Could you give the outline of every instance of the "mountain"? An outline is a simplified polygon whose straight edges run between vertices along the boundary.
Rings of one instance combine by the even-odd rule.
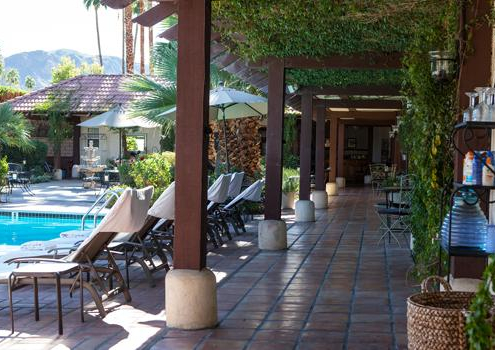
[[[60,60],[63,56],[68,56],[74,60],[78,66],[83,62],[91,63],[97,59],[97,56],[94,56],[67,49],[62,49],[53,51],[45,51],[41,50],[26,52],[15,54],[5,58],[5,65],[6,69],[13,68],[18,69],[20,76],[20,82],[23,87],[26,75],[29,75],[35,79],[36,83],[35,89],[37,89],[50,85],[52,68],[59,64]],[[104,70],[104,74],[122,74],[121,58],[113,56],[103,56]],[[140,71],[137,65],[136,72]]]

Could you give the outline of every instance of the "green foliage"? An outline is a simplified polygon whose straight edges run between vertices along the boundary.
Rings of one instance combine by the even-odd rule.
[[[451,147],[450,138],[456,118],[456,82],[437,82],[431,76],[428,51],[432,48],[450,49],[454,47],[457,30],[457,1],[450,0],[444,2],[438,17],[426,16],[418,23],[421,29],[416,31],[416,36],[407,51],[404,62],[407,68],[404,92],[408,99],[408,108],[399,125],[399,133],[403,150],[408,153],[409,169],[416,177],[412,200],[412,229],[415,240],[414,253],[416,264],[416,276],[421,278],[436,272],[438,257],[438,238],[441,219],[440,212],[443,188],[450,188],[453,178],[453,153]]]
[[[5,181],[3,180],[5,179],[9,169],[8,166],[8,161],[6,156],[3,156],[0,160],[0,177],[1,181]]]
[[[65,80],[75,77],[79,75],[92,74],[103,74],[103,67],[98,64],[99,63],[94,62],[91,64],[84,62],[78,68],[74,60],[67,56],[63,56],[61,59],[59,64],[52,69],[52,83],[54,84],[59,82]]]
[[[133,163],[124,163],[119,166],[119,170],[121,183],[127,186],[140,188],[148,186],[154,186],[154,199],[158,198],[161,193],[168,187],[173,180],[175,163],[175,154],[171,152],[165,152],[161,153],[154,153],[146,155]]]
[[[31,140],[32,148],[27,149],[23,149],[16,147],[5,147],[4,152],[3,152],[7,157],[9,162],[18,163],[22,163],[25,159],[27,168],[30,169],[37,167],[43,168],[44,162],[45,164],[48,148],[48,146],[43,142],[36,140]]]
[[[294,143],[297,138],[297,115],[293,114],[287,114],[284,119],[283,146],[283,166],[287,168],[297,168],[299,165],[299,157],[293,153],[292,147]]]
[[[24,87],[25,86],[28,90],[32,90],[35,87],[36,83],[35,79],[29,75],[25,77]]]
[[[403,80],[405,75],[403,70],[396,69],[380,70],[360,70],[338,69],[308,69],[304,70],[298,69],[291,69],[288,73],[287,82],[305,86],[315,86],[319,87],[328,86],[336,86],[343,87],[351,85],[387,85],[400,86]]]
[[[11,105],[8,103],[0,104],[0,152],[5,147],[17,147],[23,149],[30,149],[32,145],[30,138],[30,133],[32,129],[30,124],[23,114],[19,113],[13,111]]]
[[[6,83],[14,87],[19,87],[20,85],[20,78],[19,73],[17,69],[12,68],[8,70],[7,70],[5,74],[5,79]]]
[[[39,113],[44,115],[48,121],[49,126],[48,133],[48,137],[53,146],[53,151],[55,160],[54,163],[55,170],[60,167],[61,146],[64,141],[72,136],[72,125],[69,121],[70,112],[76,102],[72,98],[71,94],[60,93],[52,93],[45,102],[40,104],[35,107],[35,112]]]
[[[0,103],[7,101],[15,97],[20,96],[25,94],[25,91],[18,88],[11,87],[9,86],[0,86]]]
[[[495,340],[492,328],[492,318],[491,311],[493,307],[493,298],[491,292],[493,280],[495,276],[495,260],[492,255],[491,261],[484,271],[483,282],[479,287],[475,297],[472,301],[466,321],[466,329],[468,337],[469,345],[470,350],[476,350],[493,349],[495,346]]]
[[[4,59],[2,55],[1,54],[0,52],[0,79],[4,72],[5,66]]]
[[[126,138],[127,146],[127,150],[130,151],[137,151],[138,149],[138,145],[135,137],[131,136],[127,136]]]
[[[30,177],[30,182],[34,184],[37,183],[39,183],[48,182],[52,180],[52,175],[47,173],[45,173],[41,175],[34,175]]]
[[[300,174],[298,170],[297,169],[285,168],[284,166],[283,170],[282,179],[282,191],[285,193],[294,192],[298,192],[299,190],[299,178]]]

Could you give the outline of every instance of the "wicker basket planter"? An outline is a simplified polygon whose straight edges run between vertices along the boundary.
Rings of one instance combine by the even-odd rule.
[[[452,291],[450,285],[441,277],[433,276],[424,280],[421,286],[421,292],[410,296],[407,301],[407,323],[408,349],[413,350],[466,350],[468,346],[465,328],[466,324],[465,313],[468,309],[471,301],[474,297],[476,293],[464,292],[456,292]],[[429,284],[435,281],[440,282],[446,291],[443,292],[429,292],[428,289]]]

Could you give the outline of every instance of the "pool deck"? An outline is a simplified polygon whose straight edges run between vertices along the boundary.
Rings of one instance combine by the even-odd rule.
[[[44,286],[40,290],[41,320],[34,321],[32,288],[23,288],[14,292],[15,334],[10,334],[9,312],[6,285],[0,285],[0,349],[162,349],[229,349],[355,349],[406,349],[406,298],[415,290],[407,280],[407,272],[412,263],[409,249],[382,241],[379,245],[378,219],[372,206],[376,200],[369,189],[348,189],[336,197],[332,197],[328,210],[318,210],[316,223],[293,223],[293,215],[284,216],[288,223],[288,249],[284,251],[260,251],[257,246],[256,221],[249,223],[247,233],[238,236],[217,249],[210,249],[206,263],[215,273],[218,284],[218,328],[197,331],[183,331],[167,328],[164,298],[164,270],[155,274],[156,287],[150,288],[138,266],[133,266],[131,273],[132,303],[125,303],[121,296],[104,304],[111,312],[102,320],[97,314],[87,294],[85,323],[80,323],[78,297],[70,298],[67,287],[63,291],[64,335],[58,337],[55,308],[55,294],[52,286]]]
[[[8,198],[8,203],[0,203],[0,211],[19,211],[32,212],[57,213],[84,214],[93,203],[101,192],[97,189],[83,189],[81,180],[62,180],[30,185],[34,195],[30,195],[19,188],[14,188],[12,193]]]

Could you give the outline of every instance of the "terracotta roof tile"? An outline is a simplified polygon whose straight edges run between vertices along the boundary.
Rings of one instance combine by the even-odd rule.
[[[74,107],[72,112],[89,113],[103,112],[108,110],[118,104],[126,105],[131,101],[144,95],[143,94],[125,91],[121,88],[121,84],[131,75],[84,75],[66,80],[50,86],[13,99],[9,101],[15,111],[24,112],[31,112],[41,103],[45,102],[51,93],[57,92],[58,94],[71,93]]]

